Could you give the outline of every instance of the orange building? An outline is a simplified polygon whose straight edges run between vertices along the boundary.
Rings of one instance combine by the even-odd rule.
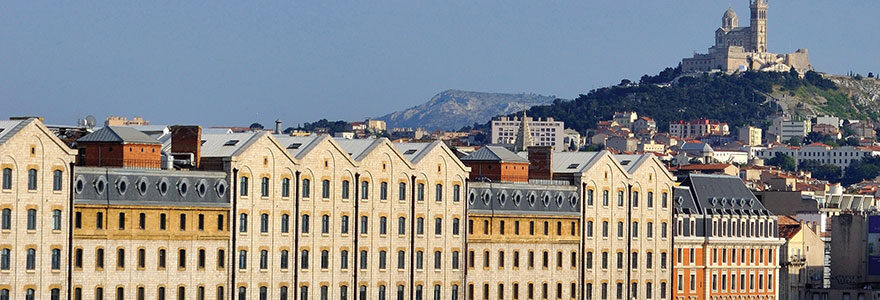
[[[777,217],[764,207],[739,178],[733,176],[692,174],[674,191],[674,220],[673,231],[675,252],[673,256],[673,299],[779,299],[779,250],[784,241],[778,237]]]
[[[161,168],[161,142],[135,129],[128,127],[106,126],[96,131],[77,139],[76,146],[78,148],[77,165],[81,166],[110,167],[157,168]]]
[[[529,178],[529,160],[518,155],[503,147],[495,146],[486,146],[460,159],[464,164],[471,168],[470,180],[479,181],[483,180],[500,181],[528,182]]]

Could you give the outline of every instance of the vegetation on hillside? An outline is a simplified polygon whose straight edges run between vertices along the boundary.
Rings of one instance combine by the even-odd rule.
[[[829,106],[842,111],[846,109],[840,102],[835,84],[812,71],[805,74],[805,78],[800,79],[796,72],[783,73],[775,72],[748,72],[733,74],[718,73],[680,76],[679,69],[668,68],[655,76],[643,75],[638,85],[624,79],[620,85],[596,89],[573,100],[556,99],[552,104],[532,107],[527,113],[534,117],[552,117],[565,122],[567,127],[583,133],[595,127],[598,121],[612,119],[614,112],[625,111],[635,111],[641,115],[652,117],[657,123],[661,131],[667,130],[669,121],[705,118],[726,122],[733,128],[748,124],[764,127],[768,124],[770,116],[779,112],[780,108],[775,102],[767,100],[767,95],[773,92],[774,87],[794,93],[801,89],[829,94]],[[844,96],[843,101],[848,102]]]

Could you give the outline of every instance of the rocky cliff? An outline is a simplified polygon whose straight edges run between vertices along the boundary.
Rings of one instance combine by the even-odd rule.
[[[387,122],[388,129],[396,127],[408,127],[412,128],[421,127],[427,130],[457,130],[464,126],[472,125],[476,123],[483,123],[495,116],[508,114],[526,109],[536,105],[552,103],[555,97],[524,93],[519,94],[492,93],[455,90],[446,90],[434,96],[426,103],[400,111],[394,112],[378,118]]]

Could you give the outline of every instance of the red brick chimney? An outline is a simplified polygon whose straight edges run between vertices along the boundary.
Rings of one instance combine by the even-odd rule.
[[[528,146],[529,174],[529,179],[552,179],[552,157],[553,151],[551,146]]]
[[[189,157],[184,157],[181,154],[187,153],[192,154],[192,161],[191,163],[194,168],[198,168],[200,160],[201,134],[201,126],[187,125],[175,125],[170,127],[171,133],[171,150],[172,156],[178,155],[177,159],[189,159]]]

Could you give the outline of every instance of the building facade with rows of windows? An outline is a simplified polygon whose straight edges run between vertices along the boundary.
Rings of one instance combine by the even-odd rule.
[[[473,153],[480,156],[479,162],[485,165],[493,156],[500,166],[511,155],[519,155],[529,161],[529,179],[518,182],[497,182],[502,178],[488,178],[488,182],[469,183],[468,206],[468,299],[667,299],[671,296],[670,277],[671,272],[670,255],[672,247],[670,194],[673,184],[672,177],[654,155],[613,155],[609,152],[555,152],[543,147],[531,147],[528,152],[513,154],[504,149],[492,148],[490,153]],[[465,162],[475,160],[464,157]]]
[[[324,135],[297,137],[260,132],[203,134],[199,126],[175,126],[158,138],[127,130],[104,131],[82,141],[96,143],[108,152],[153,153],[152,138],[160,142],[159,155],[142,155],[155,160],[122,167],[96,166],[67,148],[34,118],[0,132],[0,145],[16,143],[15,148],[3,148],[2,228],[0,246],[0,299],[457,299],[666,299],[671,296],[672,206],[670,199],[673,178],[653,155],[613,155],[608,152],[555,152],[546,147],[523,153],[504,153],[529,160],[529,178],[520,182],[467,182],[469,169],[444,143],[392,143],[386,139],[344,140]]]
[[[778,285],[780,264],[778,260],[780,247],[785,241],[778,237],[777,217],[767,210],[738,177],[730,176],[691,174],[674,192],[675,219],[674,228],[676,249],[675,258],[675,273],[673,279],[675,299],[779,299]]]
[[[58,139],[39,119],[25,119],[0,121],[0,165],[2,180],[0,187],[0,299],[48,299],[62,297],[67,292],[69,270],[68,266],[70,206],[69,183],[70,167],[76,153]]]

